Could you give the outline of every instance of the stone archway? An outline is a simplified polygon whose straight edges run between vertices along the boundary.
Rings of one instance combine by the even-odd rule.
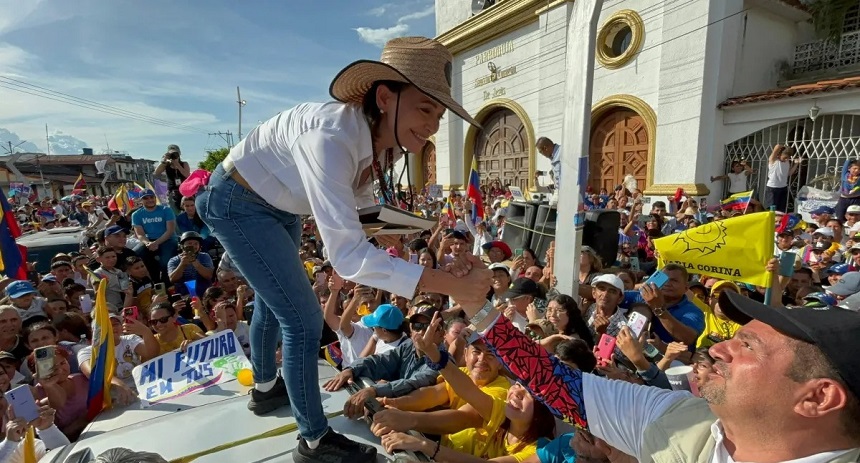
[[[632,175],[636,179],[639,190],[643,191],[647,188],[649,156],[651,144],[648,129],[642,116],[630,109],[622,107],[616,107],[608,110],[597,120],[593,123],[592,128],[589,155],[590,171],[590,184],[595,193],[603,188],[611,193],[617,185],[621,185],[626,175]]]
[[[498,179],[504,185],[512,185],[520,187],[523,191],[527,191],[529,186],[530,160],[530,146],[525,124],[512,110],[502,107],[491,112],[481,122],[483,128],[475,139],[474,152],[477,162],[482,184]]]

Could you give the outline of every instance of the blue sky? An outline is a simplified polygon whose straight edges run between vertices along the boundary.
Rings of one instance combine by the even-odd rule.
[[[74,150],[81,146],[127,151],[135,157],[160,158],[169,143],[181,145],[184,159],[195,162],[203,158],[205,149],[221,147],[225,142],[205,132],[238,131],[236,85],[240,86],[247,104],[243,109],[243,132],[298,102],[326,100],[329,81],[344,65],[359,58],[378,58],[385,39],[403,35],[435,36],[434,0],[416,0],[396,3],[383,0],[267,0],[238,2],[223,0],[170,1],[90,0],[0,0],[0,125],[0,142],[26,140],[45,151],[45,124],[49,125],[53,146]],[[144,122],[11,90],[7,87],[21,88],[23,82],[193,129],[187,130]],[[23,89],[37,94],[43,90]]]

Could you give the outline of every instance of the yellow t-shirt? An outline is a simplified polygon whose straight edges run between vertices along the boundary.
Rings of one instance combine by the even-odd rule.
[[[712,309],[709,306],[703,310],[705,322],[705,326],[704,330],[697,340],[697,348],[703,348],[710,347],[719,342],[733,338],[735,334],[741,326],[733,321],[720,319],[714,314]]]
[[[480,387],[480,390],[491,396],[502,400],[506,400],[508,391],[510,387],[510,383],[504,376],[498,376],[497,378],[487,385]],[[445,383],[446,390],[449,405],[451,410],[456,410],[467,404],[467,402],[459,397],[448,383]],[[464,374],[469,375],[467,368],[461,367],[460,369]],[[440,374],[439,378],[444,382],[444,378]]]
[[[471,428],[443,437],[442,444],[457,451],[480,458],[488,459],[506,456],[513,456],[519,463],[536,453],[536,442],[523,445],[520,449],[516,450],[521,444],[509,444],[505,436],[497,436],[500,425],[505,421],[506,400],[493,397],[493,408],[490,420],[485,422],[483,428]]]
[[[159,344],[160,348],[160,355],[162,355],[180,348],[182,343],[187,340],[191,341],[195,340],[204,335],[200,328],[193,324],[184,324],[179,326],[180,334],[173,340],[169,342],[162,341],[160,334],[156,334],[155,337]]]

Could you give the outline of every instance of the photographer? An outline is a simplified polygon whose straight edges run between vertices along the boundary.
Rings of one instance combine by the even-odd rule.
[[[768,173],[765,194],[765,207],[775,206],[777,211],[787,212],[788,192],[788,185],[790,178],[797,170],[801,162],[800,158],[791,159],[795,152],[793,148],[778,144],[774,148],[768,160]]]
[[[181,152],[178,145],[172,144],[167,147],[167,152],[164,156],[161,162],[156,168],[154,175],[159,176],[164,172],[168,178],[167,182],[169,195],[173,208],[177,211],[181,210],[181,204],[182,196],[178,189],[180,185],[190,174],[190,167],[188,163],[181,160]]]
[[[188,290],[183,282],[196,281],[195,293],[190,296],[202,295],[212,282],[214,271],[214,265],[210,256],[206,253],[200,251],[203,239],[200,234],[190,231],[182,234],[180,240],[181,254],[172,257],[168,263],[168,271],[170,282],[175,284],[177,294],[188,294]]]

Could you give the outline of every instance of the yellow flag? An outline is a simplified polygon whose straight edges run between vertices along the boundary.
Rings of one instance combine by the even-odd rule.
[[[774,237],[775,215],[773,211],[745,215],[701,225],[686,231],[654,240],[654,245],[659,254],[661,267],[670,262],[684,266],[689,273],[705,275],[769,288],[771,284],[772,274],[766,271],[765,267],[774,254]]]
[[[26,432],[24,441],[23,454],[23,459],[24,463],[37,463],[35,439],[34,426],[28,426]]]

